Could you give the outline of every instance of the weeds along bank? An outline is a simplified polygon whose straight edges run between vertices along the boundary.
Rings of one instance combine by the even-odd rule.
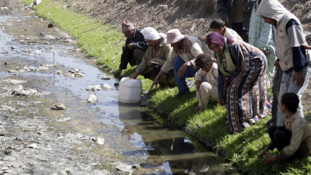
[[[243,133],[234,135],[229,135],[225,121],[226,110],[215,102],[210,104],[210,108],[200,113],[196,113],[194,109],[198,102],[195,98],[195,88],[191,89],[192,92],[177,99],[173,96],[178,92],[177,87],[165,90],[155,90],[150,93],[150,101],[155,107],[157,111],[168,116],[168,120],[172,121],[200,140],[211,145],[221,154],[224,161],[228,160],[236,167],[238,171],[247,174],[271,174],[270,170],[271,166],[264,163],[265,158],[257,158],[258,155],[270,141],[266,127],[263,123],[266,119],[246,129]],[[79,45],[88,56],[97,59],[97,63],[104,66],[107,71],[116,70],[119,64],[122,45],[124,44],[124,38],[117,24],[112,24],[78,13],[76,8],[66,8],[71,2],[63,2],[52,0],[43,0],[41,4],[34,8],[37,15],[51,21],[57,26],[64,30],[77,39]],[[306,174],[311,173],[311,159],[309,158],[302,161],[295,162],[281,172],[285,174]],[[151,80],[146,80],[141,77],[143,84],[143,90],[148,90],[151,84]],[[154,111],[152,115],[160,122],[165,122],[166,120],[160,117],[158,113]],[[132,68],[124,72],[127,76],[135,70]],[[29,5],[34,0],[24,0],[23,2]],[[121,11],[123,15],[126,11]],[[165,0],[158,2],[167,2]],[[143,2],[140,2],[143,7]],[[192,34],[185,32],[185,34]]]

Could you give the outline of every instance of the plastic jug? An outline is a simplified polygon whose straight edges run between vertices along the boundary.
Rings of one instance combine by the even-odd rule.
[[[130,79],[129,77],[125,77],[121,79],[119,85],[119,93],[118,98],[121,103],[137,103],[141,100],[140,99],[142,88],[142,84],[140,80],[136,79]]]

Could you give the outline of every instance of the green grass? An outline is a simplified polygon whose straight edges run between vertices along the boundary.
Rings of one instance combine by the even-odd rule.
[[[167,124],[169,120],[181,127],[197,139],[209,144],[212,144],[217,152],[221,153],[223,160],[230,161],[232,165],[236,167],[238,171],[247,174],[271,174],[270,170],[271,166],[264,163],[265,158],[257,158],[258,155],[270,141],[269,137],[267,133],[267,128],[264,124],[265,119],[248,128],[240,134],[232,135],[228,133],[226,123],[225,125],[226,115],[225,108],[220,106],[215,102],[211,101],[208,109],[198,113],[194,109],[199,101],[195,97],[195,89],[192,88],[188,94],[177,99],[173,96],[178,92],[177,88],[173,88],[163,90],[158,89],[151,91],[149,100],[155,108],[152,114],[158,123]],[[51,0],[43,0],[42,3],[35,8],[37,15],[46,18],[78,40],[78,44],[89,57],[93,57],[98,59],[97,63],[108,69],[118,69],[122,46],[125,40],[122,34],[116,29],[111,29],[113,26],[101,23],[80,14],[76,14],[69,9],[62,9],[65,4],[55,3]],[[300,160],[292,163],[286,168],[279,173],[281,174],[311,174],[311,158]],[[143,91],[148,90],[152,82],[140,76],[138,78],[142,80],[143,86]],[[123,72],[123,75],[130,75],[135,70],[135,66]],[[34,0],[24,0],[23,2],[29,5]],[[277,154],[276,150],[272,153]]]

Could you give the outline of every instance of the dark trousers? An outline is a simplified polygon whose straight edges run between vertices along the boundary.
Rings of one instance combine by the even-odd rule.
[[[270,145],[269,146],[272,151],[274,149],[277,148],[279,152],[280,151],[284,148],[290,144],[291,136],[293,134],[284,127],[270,126],[268,130],[268,133],[270,137],[271,141]]]
[[[232,29],[236,31],[242,38],[244,42],[248,42],[248,35],[249,31],[247,30],[243,30],[243,24],[242,22],[240,23],[232,23]]]
[[[291,139],[292,133],[285,128],[286,127],[276,126],[273,125],[268,128],[268,133],[270,137],[271,141],[270,146],[269,144],[269,149],[274,150],[272,149],[277,148],[279,152],[287,146],[290,145],[290,141]],[[303,141],[302,141],[299,148],[291,157],[287,157],[282,160],[282,162],[296,160],[294,159],[299,159],[307,157],[310,153],[310,150],[307,144]]]
[[[280,87],[282,77],[283,73],[282,69],[280,68],[276,68],[276,72],[273,80],[272,90],[273,94],[272,109],[272,119],[276,122],[273,124],[276,124],[277,118],[278,107],[279,103],[278,102],[278,98]]]

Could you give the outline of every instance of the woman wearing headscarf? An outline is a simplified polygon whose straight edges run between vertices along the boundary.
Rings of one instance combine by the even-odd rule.
[[[210,49],[214,51],[218,66],[219,73],[218,82],[218,93],[219,105],[226,106],[227,112],[227,125],[228,123],[230,133],[240,132],[251,124],[261,119],[270,113],[270,106],[266,99],[266,82],[265,75],[267,64],[266,58],[263,52],[257,48],[247,43],[240,41],[235,41],[230,38],[225,38],[218,33],[214,32],[207,36],[207,43]]]
[[[217,63],[214,62],[210,56],[202,54],[199,54],[195,60],[195,62],[196,66],[200,68],[198,72],[195,75],[195,81],[197,97],[199,100],[198,106],[194,109],[199,110],[203,110],[207,108],[210,97],[215,100],[217,101],[218,99],[218,68]]]
[[[143,58],[141,63],[137,66],[135,73],[129,76],[132,78],[136,78],[138,75],[142,75],[146,78],[148,78],[152,80],[156,80],[159,83],[161,87],[165,88],[170,87],[170,85],[175,83],[175,79],[174,77],[173,70],[169,70],[169,72],[167,73],[163,73],[159,76],[158,76],[161,69],[163,65],[170,56],[172,52],[173,48],[168,44],[166,43],[167,39],[166,38],[166,34],[162,33],[157,33],[159,32],[155,29],[151,27],[147,27],[140,31],[143,35],[148,45],[148,48]]]

